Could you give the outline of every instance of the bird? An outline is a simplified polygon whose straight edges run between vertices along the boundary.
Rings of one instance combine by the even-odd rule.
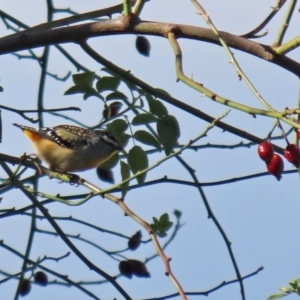
[[[125,151],[119,144],[114,136],[106,130],[100,129],[93,130],[71,125],[61,125],[50,127],[35,128],[21,125],[15,123],[12,125],[19,127],[31,141],[37,153],[38,157],[47,163],[50,171],[68,174],[74,172],[79,172],[95,168],[97,167],[107,160],[117,152],[120,151]]]

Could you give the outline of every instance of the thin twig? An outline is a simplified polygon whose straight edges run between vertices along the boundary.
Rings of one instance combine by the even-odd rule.
[[[99,63],[105,66],[113,72],[116,73],[123,78],[140,87],[151,94],[184,111],[205,121],[210,123],[214,121],[214,118],[195,108],[171,96],[170,96],[163,92],[149,85],[133,75],[127,71],[119,67],[103,57],[89,46],[85,40],[80,45],[84,51],[88,54]],[[214,125],[237,136],[242,137],[257,144],[261,143],[262,139],[249,133],[232,126],[221,121],[219,121]],[[272,144],[273,147],[276,152],[282,154],[284,150],[280,147]]]
[[[239,110],[245,112],[254,116],[258,115],[262,115],[271,118],[280,119],[286,123],[296,128],[300,128],[300,124],[292,119],[285,117],[286,115],[291,114],[300,113],[300,110],[288,110],[288,114],[286,114],[286,111],[282,112],[278,112],[273,109],[274,108],[268,107],[271,110],[265,110],[259,109],[252,107],[247,106],[243,104],[230,100],[218,95],[212,91],[206,88],[202,85],[190,78],[185,75],[182,68],[182,55],[180,47],[177,41],[175,33],[171,32],[168,32],[168,38],[171,45],[173,49],[175,55],[175,59],[176,74],[179,80],[196,90],[202,93],[206,96],[219,103]],[[262,98],[255,89],[259,99],[262,99]],[[265,101],[263,99],[263,104],[264,103],[269,106]]]
[[[256,28],[249,32],[239,36],[246,38],[256,38],[259,36],[255,35],[264,28],[273,18],[279,11],[284,4],[285,4],[286,0],[277,0],[277,3],[275,7],[273,7],[272,11],[261,24],[256,27]]]
[[[48,273],[69,283],[71,287],[72,286],[73,286],[77,288],[87,295],[94,299],[99,300],[101,299],[99,298],[91,292],[87,290],[80,285],[80,283],[77,283],[71,280],[68,276],[62,275],[54,271],[39,264],[36,264],[36,262],[32,260],[28,259],[27,258],[27,262],[30,264],[34,265],[38,268]],[[24,260],[25,258],[25,256],[24,255],[13,248],[7,245],[2,241],[0,241],[0,247],[1,247],[9,251]],[[31,270],[30,268],[26,270]],[[9,277],[7,280],[10,279]]]
[[[242,299],[244,300],[246,299],[244,287],[241,274],[240,273],[231,245],[231,243],[228,238],[224,230],[214,214],[209,204],[209,202],[205,194],[203,189],[200,184],[197,177],[196,176],[194,170],[179,156],[175,157],[184,165],[193,179],[195,183],[197,183],[198,190],[202,198],[204,204],[206,208],[208,214],[208,218],[211,218],[223,238],[227,248],[233,265],[236,273],[237,278],[239,282],[241,291]]]
[[[282,43],[283,39],[288,27],[291,20],[291,18],[294,12],[297,1],[298,0],[289,0],[291,1],[289,6],[285,17],[283,21],[279,31],[276,39],[273,45],[274,49],[275,48],[279,46],[283,44]],[[284,2],[286,1],[281,1]]]
[[[57,20],[50,22],[44,23],[30,28],[29,30],[32,31],[38,31],[65,26],[76,23],[88,20],[105,16],[110,16],[113,14],[117,13],[121,13],[123,9],[123,4],[120,4],[106,8],[85,13],[81,14],[77,14],[73,16]],[[134,3],[137,0],[132,0],[130,1]]]
[[[257,90],[250,80],[243,71],[228,46],[224,39],[222,38],[217,29],[213,23],[211,19],[205,10],[200,3],[196,0],[191,0],[191,1],[196,7],[199,11],[199,13],[204,19],[208,25],[215,34],[229,57],[231,62],[237,71],[239,77],[241,77],[246,83],[249,87],[250,89],[258,99],[269,111],[271,111],[275,112],[275,109],[269,104],[264,99]]]
[[[126,300],[133,300],[122,287],[116,282],[115,278],[111,276],[98,267],[94,264],[84,255],[82,253],[68,238],[63,231],[55,221],[50,214],[46,208],[30,193],[25,190],[23,186],[17,178],[14,179],[15,186],[19,188],[33,203],[40,211],[46,218],[51,225],[60,237],[65,243],[83,263],[85,263],[87,267],[94,271],[103,277],[111,283],[120,293]],[[0,162],[0,164],[7,173],[10,177],[12,174],[11,170],[8,167],[5,162]]]

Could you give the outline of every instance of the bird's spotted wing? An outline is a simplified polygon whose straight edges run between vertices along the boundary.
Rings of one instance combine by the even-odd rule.
[[[46,135],[55,142],[62,146],[62,147],[69,148],[76,148],[78,147],[87,145],[87,139],[89,131],[89,130],[80,127],[68,125],[58,125],[60,126],[56,126],[53,128],[41,128],[40,127],[39,132],[45,131]]]
[[[87,144],[84,133],[83,132],[88,130],[79,127],[67,125],[62,125],[51,128],[51,127],[34,128],[17,124],[12,124],[22,129],[28,138],[33,142],[37,142],[41,139],[46,139],[57,144],[62,147],[70,149],[79,147]]]

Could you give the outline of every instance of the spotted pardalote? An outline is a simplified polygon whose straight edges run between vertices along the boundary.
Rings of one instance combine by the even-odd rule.
[[[53,127],[34,128],[16,124],[12,124],[22,129],[25,134],[32,142],[37,152],[38,156],[48,164],[50,170],[65,173],[83,171],[97,167],[107,160],[118,151],[124,151],[112,134],[104,130],[94,130],[82,128],[77,126],[65,125],[60,125]]]

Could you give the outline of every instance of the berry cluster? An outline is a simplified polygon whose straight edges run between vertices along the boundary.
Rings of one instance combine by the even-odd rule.
[[[31,290],[31,283],[30,279],[28,279],[24,278],[20,284],[19,289],[19,293],[21,296],[25,296],[29,294]],[[48,283],[48,278],[46,274],[42,271],[39,271],[34,274],[34,282],[38,284],[45,287]]]
[[[271,144],[267,141],[264,141],[258,145],[258,153],[261,159],[266,162],[267,169],[269,173],[273,175],[279,180],[281,179],[281,176],[284,169],[284,164],[283,159],[279,155],[274,153],[274,150]],[[293,144],[288,144],[285,150],[284,151],[284,157],[297,168],[299,168],[300,162],[300,153],[299,148],[297,145]]]

